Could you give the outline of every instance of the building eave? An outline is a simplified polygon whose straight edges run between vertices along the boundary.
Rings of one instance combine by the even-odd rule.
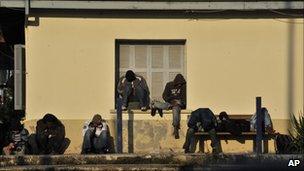
[[[62,0],[58,1],[46,0],[0,0],[0,7],[13,8],[24,8],[28,5],[30,9],[61,9],[63,10],[68,9],[91,10],[270,10],[277,10],[304,9],[304,1],[239,1],[195,1],[188,2],[182,1],[110,1],[112,0],[104,1],[84,1]]]

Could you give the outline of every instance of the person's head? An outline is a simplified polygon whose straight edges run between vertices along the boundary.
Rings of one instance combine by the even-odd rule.
[[[20,119],[15,117],[13,117],[12,119],[11,117],[10,124],[10,131],[14,132],[18,132],[22,131],[23,127],[23,124],[22,124]]]
[[[102,121],[102,119],[101,115],[97,114],[96,114],[93,116],[92,123],[95,127],[96,126],[101,125]]]
[[[261,110],[261,112],[265,114],[266,113],[268,112],[267,108],[263,107]]]
[[[51,125],[58,122],[58,119],[52,114],[49,113],[45,114],[45,115],[42,120],[43,120],[44,123],[48,125]]]
[[[221,120],[228,120],[229,118],[228,114],[224,111],[222,111],[221,113],[220,111],[219,118]]]
[[[125,77],[128,82],[132,82],[133,81],[136,79],[136,75],[135,74],[132,70],[128,70],[125,75]]]
[[[186,83],[186,82],[182,74],[177,74],[174,79],[174,81],[173,81],[175,85],[181,85]]]

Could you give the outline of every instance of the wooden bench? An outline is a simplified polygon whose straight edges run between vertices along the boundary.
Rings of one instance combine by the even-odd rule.
[[[252,140],[253,142],[253,150],[255,153],[256,149],[256,137],[257,133],[255,132],[242,132],[242,134],[238,136],[235,136],[231,134],[228,132],[218,132],[217,135],[220,140],[236,140],[241,141]],[[199,142],[199,152],[205,153],[205,146],[204,148],[205,141],[210,140],[210,134],[209,136],[208,132],[196,132],[195,135],[195,145],[193,150],[195,151],[196,144]],[[268,153],[268,141],[274,137],[274,135],[272,134],[264,133],[263,138],[263,153]],[[232,119],[244,119],[249,121],[252,116],[253,115],[229,115],[229,118]]]

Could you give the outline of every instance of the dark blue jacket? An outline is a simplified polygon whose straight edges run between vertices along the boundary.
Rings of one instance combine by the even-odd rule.
[[[204,130],[208,132],[209,131],[212,129],[216,128],[217,124],[216,118],[213,112],[208,108],[200,108],[192,112],[188,122],[188,127],[197,130],[197,123],[200,122]]]

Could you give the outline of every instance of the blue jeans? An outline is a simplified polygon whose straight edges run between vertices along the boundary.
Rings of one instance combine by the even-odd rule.
[[[90,153],[99,154],[105,153],[105,151],[108,145],[108,132],[103,130],[99,136],[96,136],[94,131],[90,129],[88,129],[85,134],[84,137],[82,148],[82,154],[86,154]]]
[[[197,132],[197,128],[191,128],[189,127],[187,131],[186,136],[185,142],[183,146],[183,149],[184,147],[186,153],[194,153],[196,149],[195,132]],[[217,154],[222,152],[222,149],[220,140],[217,135],[215,129],[211,129],[208,133],[210,135],[211,141],[212,153],[213,153]]]
[[[124,88],[124,91],[122,95],[122,100],[123,106],[128,106],[128,100],[130,96],[131,96],[133,92],[134,94],[134,96],[139,100],[140,106],[140,107],[144,107],[148,105],[147,104],[146,100],[147,102],[146,98],[147,100],[146,94],[147,94],[144,89],[140,86],[136,86],[134,90],[132,87],[132,83],[131,82],[127,82]]]
[[[170,110],[168,109],[172,108],[173,120],[172,119],[173,123],[172,121],[173,128],[174,127],[179,129],[180,128],[181,112],[181,107],[178,105],[171,105],[170,103],[157,101],[153,101],[152,104],[154,107],[165,110]]]

